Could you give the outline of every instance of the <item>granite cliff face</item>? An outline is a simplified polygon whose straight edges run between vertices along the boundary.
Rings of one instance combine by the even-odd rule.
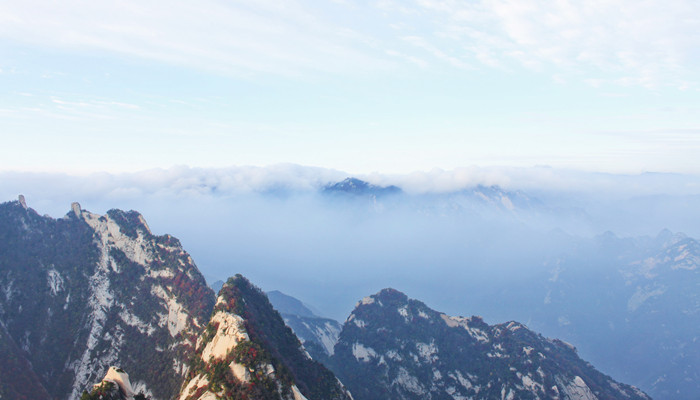
[[[94,386],[91,391],[84,391],[79,400],[145,400],[145,396],[141,393],[135,395],[131,385],[129,375],[120,367],[111,366],[102,381]]]
[[[616,382],[596,370],[589,364],[579,358],[574,347],[562,341],[547,339],[531,331],[517,321],[490,326],[478,317],[453,317],[437,312],[393,289],[385,289],[378,294],[362,299],[345,323],[330,363],[331,367],[352,392],[356,400],[385,399],[554,399],[584,400],[605,399],[650,399],[647,395],[633,387]]]
[[[0,382],[2,393],[27,393],[28,389],[18,383],[20,377],[36,376],[35,387],[43,389],[50,397],[36,395],[35,399],[48,398],[76,399],[84,389],[104,376],[110,365],[119,364],[139,379],[132,383],[135,391],[144,393],[154,399],[169,399],[175,395],[186,372],[187,362],[194,348],[196,337],[204,327],[213,306],[214,296],[190,257],[183,249],[178,240],[169,235],[157,236],[152,234],[142,216],[134,211],[111,210],[104,216],[83,210],[76,202],[64,218],[56,219],[39,215],[21,200],[0,205],[0,301],[0,325],[2,329],[2,347],[13,353],[16,365],[31,365],[29,371],[14,367],[11,375]]]
[[[265,294],[241,276],[237,275],[226,282],[221,289],[211,318],[204,333],[197,341],[197,350],[179,397],[180,400],[231,399],[264,399],[297,400],[307,399],[350,400],[350,396],[333,374],[322,365],[312,360],[304,351],[298,339],[284,323],[278,312],[273,309]]]

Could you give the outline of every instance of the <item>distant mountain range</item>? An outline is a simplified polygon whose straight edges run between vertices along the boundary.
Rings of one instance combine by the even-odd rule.
[[[57,219],[39,215],[22,200],[0,204],[0,355],[0,398],[65,399],[99,396],[93,387],[115,366],[129,374],[133,398],[200,400],[219,398],[343,399],[390,399],[543,398],[554,399],[645,399],[649,397],[637,389],[612,380],[579,358],[573,346],[557,340],[546,339],[516,322],[490,326],[477,317],[453,317],[437,312],[395,290],[385,290],[362,300],[342,326],[318,316],[302,303],[274,291],[267,295],[240,275],[223,284],[217,297],[208,286],[189,255],[174,237],[153,235],[139,212],[111,210],[105,215],[90,214],[75,203],[65,218]],[[625,275],[634,291],[627,304],[630,313],[651,307],[645,315],[656,315],[660,309],[654,304],[679,283],[676,279],[652,281],[666,272],[683,273],[688,285],[677,294],[678,298],[694,297],[697,245],[692,239],[674,237],[661,252],[653,252]],[[549,304],[561,304],[558,295],[574,289],[570,286],[554,287]],[[683,322],[693,318],[693,307],[677,311]],[[564,263],[559,276],[552,284],[569,282]],[[567,314],[572,326],[580,326],[576,315]]]
[[[558,225],[567,227],[586,226],[591,223],[591,216],[583,209],[572,205],[562,206],[557,203],[549,203],[518,190],[514,191],[506,190],[496,185],[488,186],[478,185],[458,190],[442,192],[416,193],[411,194],[394,185],[386,186],[375,185],[356,178],[348,178],[342,181],[326,185],[320,189],[321,193],[334,201],[345,200],[347,204],[364,205],[367,209],[375,212],[408,211],[418,215],[483,220],[499,220],[538,225],[544,225],[554,228]]]
[[[294,332],[304,345],[305,348],[313,358],[322,362],[327,362],[328,358],[334,354],[334,348],[341,330],[341,325],[335,320],[318,316],[308,307],[300,301],[293,297],[277,291],[270,291],[267,295],[275,309],[279,311],[285,322]]]
[[[609,233],[588,241],[581,241],[575,249],[551,261],[550,274],[537,290],[539,299],[532,295],[532,302],[523,301],[523,307],[530,307],[531,317],[537,328],[567,338],[587,348],[587,354],[596,365],[620,378],[643,387],[660,399],[694,399],[700,392],[700,278],[700,242],[684,235],[663,231],[655,238],[623,239]],[[535,282],[522,282],[533,287]]]

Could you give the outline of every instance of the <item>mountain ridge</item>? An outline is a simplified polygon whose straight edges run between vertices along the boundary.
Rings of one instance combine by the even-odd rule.
[[[552,398],[588,400],[600,398],[631,399],[651,399],[637,388],[615,382],[578,357],[573,346],[557,339],[546,339],[514,321],[489,326],[479,317],[454,317],[438,312],[394,289],[384,289],[376,294],[361,299],[345,323],[328,365],[348,387],[357,400],[402,399],[483,398]]]
[[[197,400],[221,395],[236,399],[241,398],[298,400],[305,399],[351,400],[350,396],[332,373],[319,363],[314,361],[305,353],[298,339],[284,323],[278,312],[274,310],[263,292],[239,274],[228,280],[221,289],[210,321],[203,336],[198,340],[196,353],[181,392],[180,400]]]
[[[153,236],[140,213],[111,210],[104,215],[89,213],[74,202],[65,217],[57,219],[39,215],[20,198],[16,201],[0,204],[0,285],[6,289],[0,298],[0,318],[10,338],[22,352],[39,378],[38,384],[44,386],[52,397],[76,398],[88,384],[102,377],[110,366],[117,361],[140,379],[132,383],[137,391],[143,391],[155,399],[169,398],[175,393],[193,342],[213,305],[214,297],[189,255],[184,250],[178,240],[169,235]]]
[[[26,377],[37,382],[35,399],[43,398],[42,388],[51,397],[71,396],[101,377],[109,366],[118,362],[134,377],[134,390],[143,392],[154,399],[166,398],[177,391],[187,369],[187,359],[195,352],[198,339],[206,329],[216,298],[189,255],[177,239],[169,235],[154,236],[142,215],[134,211],[109,210],[105,215],[93,214],[74,202],[65,218],[41,217],[21,199],[0,205],[0,282],[5,292],[0,297],[0,322],[6,335],[0,335],[0,349],[13,358],[2,366],[14,371],[26,362],[33,369]],[[629,276],[634,279],[649,279],[647,275],[667,270],[683,273],[696,273],[697,242],[681,235],[672,235],[666,247],[654,254],[654,268],[648,269],[646,264],[632,265]],[[359,301],[359,309],[380,302],[396,306],[389,319],[399,326],[407,321],[399,311],[404,304],[414,304],[402,293],[391,288]],[[488,333],[495,330],[478,318],[441,317],[439,313],[433,315],[436,323],[464,328],[477,343],[478,330]],[[376,352],[377,348],[367,345],[353,347],[350,342],[350,354],[361,367],[373,359],[369,348]],[[637,309],[655,311],[658,295],[643,298]],[[0,394],[12,389],[15,379],[5,378],[0,382]],[[556,386],[562,390],[574,383],[576,387],[583,388],[571,375]],[[572,347],[553,339],[547,345],[563,351]],[[338,344],[321,361],[337,357]],[[590,390],[594,386],[586,376],[576,374]],[[351,315],[345,323],[355,325],[364,320]],[[495,325],[503,332],[522,325],[515,323],[510,326]],[[297,342],[286,334],[281,337],[293,348]],[[269,315],[269,310],[264,306],[251,314]],[[279,328],[279,318],[266,318]],[[423,350],[430,351],[430,340],[419,342],[427,346]],[[250,289],[253,297],[259,296],[259,290]],[[378,325],[378,329],[388,330],[393,327]],[[420,348],[412,352],[420,357]],[[409,373],[403,382],[411,382]],[[600,240],[612,240],[608,235]],[[162,368],[154,371],[153,364]]]

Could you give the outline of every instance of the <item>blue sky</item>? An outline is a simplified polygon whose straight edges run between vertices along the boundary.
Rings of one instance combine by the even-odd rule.
[[[619,173],[661,172],[700,173],[700,3],[693,1],[481,1],[216,1],[76,1],[51,2],[29,0],[0,3],[0,130],[4,138],[0,153],[0,171],[120,172],[183,165],[206,167],[292,163],[337,169],[355,173],[403,173],[470,166],[553,167]]]

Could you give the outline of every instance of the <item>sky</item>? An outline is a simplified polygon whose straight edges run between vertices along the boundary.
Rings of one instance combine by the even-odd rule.
[[[271,1],[194,1],[128,0],[117,2],[68,0],[60,2],[28,0],[0,2],[0,171],[66,172],[71,174],[118,173],[179,166],[218,168],[233,166],[265,166],[288,163],[366,174],[378,172],[396,174],[475,166],[529,167],[546,166],[576,170],[631,174],[650,172],[700,174],[700,4],[696,1],[591,1],[485,0]]]

